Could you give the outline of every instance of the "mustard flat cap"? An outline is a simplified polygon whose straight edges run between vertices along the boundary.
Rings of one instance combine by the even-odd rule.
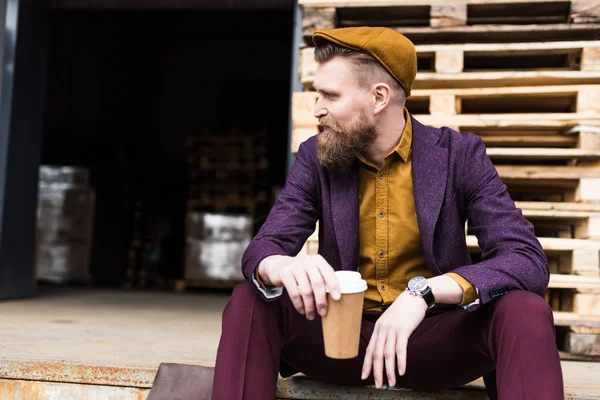
[[[417,57],[414,44],[407,38],[401,34],[388,28],[380,27],[353,27],[351,28],[340,28],[315,31],[312,37],[314,44],[318,46],[326,41],[332,42],[347,48],[368,54],[378,61],[400,84],[404,89],[408,98],[417,72]]]

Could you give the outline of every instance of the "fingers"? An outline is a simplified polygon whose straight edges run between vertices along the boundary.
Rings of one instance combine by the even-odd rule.
[[[298,257],[294,263],[286,267],[279,275],[282,282],[294,306],[299,313],[305,315],[309,320],[313,320],[317,311],[322,317],[327,313],[327,304],[326,285],[329,289],[333,298],[338,300],[341,296],[337,278],[333,269],[322,256],[319,255]]]
[[[341,297],[341,293],[338,281],[334,270],[327,262],[322,256],[318,255],[313,258],[320,273],[331,295],[334,300],[339,300]]]
[[[309,279],[305,270],[301,269],[295,271],[294,276],[297,283],[297,287],[299,288],[299,295],[302,300],[304,310],[306,314],[307,319],[313,320],[315,316],[315,307],[314,302],[313,291]]]
[[[303,300],[300,291],[300,289],[294,276],[291,272],[289,273],[281,274],[281,280],[294,307],[300,314],[305,315],[304,301]]]
[[[371,372],[373,361],[373,356],[374,350],[378,335],[377,326],[374,330],[366,350],[361,376],[360,378],[364,380],[368,378]]]
[[[388,385],[392,387],[396,385],[396,346],[397,340],[395,332],[390,332],[387,336],[385,344],[384,356],[385,360],[385,367],[388,383]]]
[[[383,384],[384,353],[385,348],[385,344],[387,332],[382,332],[380,328],[374,348],[373,355],[373,374],[376,388],[381,388]]]
[[[326,314],[327,310],[327,299],[324,280],[319,268],[314,265],[310,259],[307,266],[307,271],[316,305],[316,309],[320,316],[322,317]]]
[[[406,371],[407,344],[407,340],[408,340],[407,336],[403,335],[398,335],[396,343],[396,351],[398,367],[398,372],[400,376],[404,375]]]

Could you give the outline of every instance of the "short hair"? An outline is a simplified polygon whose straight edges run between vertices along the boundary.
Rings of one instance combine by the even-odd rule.
[[[361,52],[346,48],[331,42],[326,42],[316,47],[314,53],[314,58],[317,63],[324,63],[338,57],[345,58],[351,61],[357,74],[358,82],[359,86],[363,88],[367,87],[375,82],[385,82],[392,88],[392,101],[396,101],[401,104],[404,104],[406,100],[406,94],[404,89],[379,62],[369,55]]]

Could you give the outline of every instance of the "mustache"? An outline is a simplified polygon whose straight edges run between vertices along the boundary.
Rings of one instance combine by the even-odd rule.
[[[329,120],[325,118],[322,118],[318,120],[318,127],[321,132],[325,127],[326,127],[338,132],[340,131],[340,127],[336,120]]]

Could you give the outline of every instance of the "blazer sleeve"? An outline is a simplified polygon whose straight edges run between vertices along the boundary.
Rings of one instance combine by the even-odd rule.
[[[477,136],[469,134],[470,138],[462,168],[462,178],[466,211],[470,232],[476,236],[482,252],[482,261],[478,263],[459,267],[453,270],[475,285],[479,293],[480,306],[515,289],[527,290],[543,296],[547,288],[549,280],[548,262],[541,246],[535,235],[532,224],[524,218],[520,209],[515,206],[491,161],[487,155],[483,141]],[[470,312],[479,307],[469,307]]]
[[[281,290],[270,295],[261,290],[254,278],[254,273],[259,263],[268,256],[279,255],[296,256],[310,235],[314,232],[320,213],[318,190],[317,167],[316,152],[314,148],[314,140],[302,143],[300,147],[284,187],[264,223],[247,248],[242,258],[242,271],[244,276],[261,295],[267,301],[276,299],[281,294]]]

